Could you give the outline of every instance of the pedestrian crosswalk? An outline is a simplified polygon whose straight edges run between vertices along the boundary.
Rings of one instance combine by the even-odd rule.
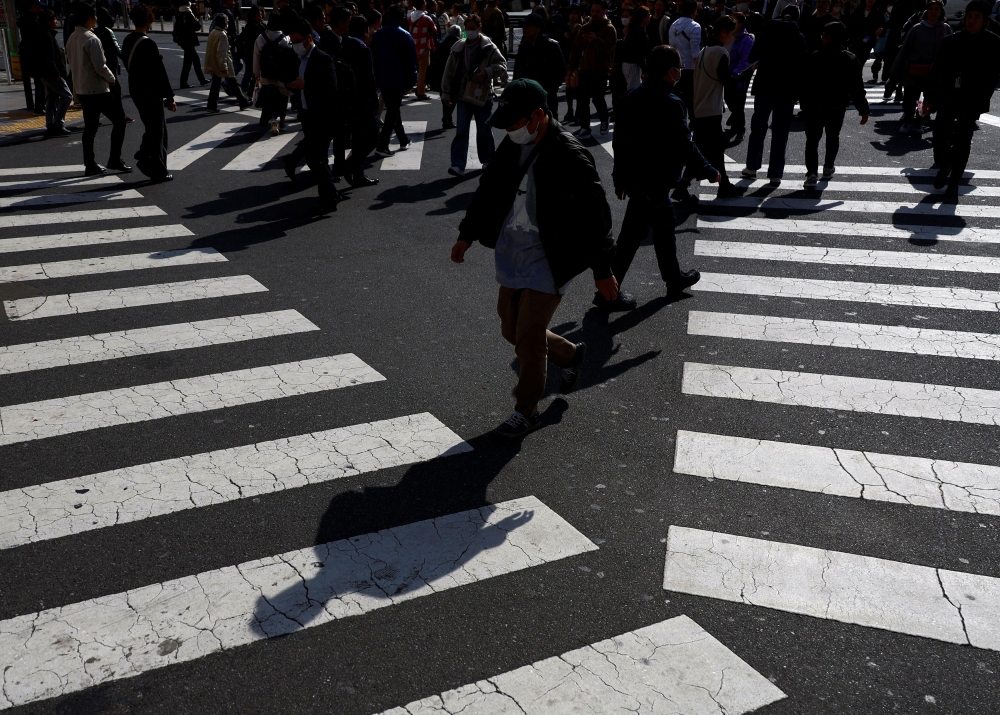
[[[1000,392],[961,378],[960,367],[1000,359],[1000,333],[961,329],[960,320],[1000,310],[1000,295],[990,279],[1000,266],[994,245],[1000,242],[1000,187],[996,170],[971,169],[958,198],[942,199],[922,180],[934,174],[926,168],[839,166],[836,181],[819,183],[820,198],[798,198],[758,181],[743,181],[749,196],[719,200],[704,188],[694,254],[724,265],[724,270],[703,273],[694,290],[713,307],[688,312],[688,334],[742,345],[741,359],[713,363],[690,360],[684,364],[680,390],[687,400],[704,400],[718,408],[739,403],[786,406],[801,415],[864,414],[872,419],[921,420],[960,431],[974,426],[1000,427]],[[663,585],[666,590],[996,651],[1000,650],[1000,578],[906,562],[741,534],[671,525],[668,533]],[[781,441],[779,436],[677,430],[673,472],[706,479],[927,510],[934,515],[957,512],[1000,517],[1000,465],[940,458],[918,440],[910,440],[896,454],[866,449],[864,431],[849,449],[831,441],[821,429],[815,444]],[[918,380],[886,361],[877,376],[865,375],[879,353],[919,356],[926,360],[958,360],[956,369],[936,372],[937,380]],[[792,369],[749,356],[754,346],[781,345],[783,354],[828,347],[823,370]],[[890,319],[900,308],[938,311],[934,327],[912,326],[912,310]],[[847,305],[851,317],[872,306],[879,320],[830,320],[829,311]],[[759,297],[761,309],[748,308],[744,297]],[[785,173],[802,174],[806,167],[788,166]],[[987,287],[983,289],[952,284],[960,280]],[[856,367],[840,369],[839,355]],[[864,197],[826,198],[831,192]],[[850,275],[864,269],[867,281]],[[926,195],[913,203],[911,194]]]

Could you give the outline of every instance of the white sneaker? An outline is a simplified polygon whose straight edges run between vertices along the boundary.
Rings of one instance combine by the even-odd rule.
[[[451,175],[461,177],[465,175],[465,169],[462,168],[456,165],[452,165],[447,172]]]
[[[276,136],[280,133],[280,129],[277,120],[270,120],[270,133],[272,136]]]
[[[741,172],[741,177],[745,179],[756,179],[756,170],[751,169],[747,168],[743,168]]]
[[[818,182],[818,177],[816,173],[809,173],[806,177],[803,186],[805,188],[813,188],[817,186]]]
[[[823,181],[829,181],[834,175],[836,171],[834,167],[824,167],[821,177]]]

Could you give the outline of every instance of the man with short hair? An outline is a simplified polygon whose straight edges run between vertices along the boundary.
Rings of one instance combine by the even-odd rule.
[[[68,75],[62,51],[56,38],[57,30],[57,19],[53,11],[46,9],[40,18],[48,24],[48,31],[39,37],[35,55],[35,75],[43,84],[46,90],[45,103],[46,125],[46,136],[62,136],[72,133],[65,125],[65,116],[73,96],[67,82]]]
[[[572,279],[586,270],[592,270],[598,290],[608,301],[616,299],[618,288],[610,267],[613,251],[611,212],[592,155],[557,121],[547,107],[547,92],[534,80],[518,79],[509,83],[489,124],[508,132],[486,169],[459,229],[460,234],[451,251],[451,261],[461,263],[474,240],[495,249],[496,278],[500,285],[498,303],[502,336],[514,346],[519,363],[519,380],[515,390],[516,406],[511,416],[494,430],[500,436],[517,439],[542,426],[537,407],[544,391],[549,358],[562,370],[562,392],[575,388],[586,353],[585,343],[575,344],[546,329]]]
[[[668,34],[668,43],[677,49],[681,59],[681,79],[674,88],[674,94],[684,102],[689,116],[693,117],[692,111],[693,97],[693,82],[695,66],[701,50],[702,40],[702,28],[695,19],[698,13],[698,4],[693,0],[683,0],[679,11],[680,15],[670,26]]]
[[[384,157],[393,155],[388,146],[394,130],[401,150],[406,150],[411,142],[407,136],[402,122],[400,109],[403,97],[414,85],[417,78],[417,58],[413,38],[400,26],[404,20],[404,13],[398,5],[391,5],[387,8],[384,25],[373,34],[371,45],[375,77],[386,111],[375,154]],[[375,26],[381,18],[374,14]]]
[[[515,59],[513,79],[521,78],[532,79],[541,84],[548,94],[548,107],[555,117],[558,117],[558,90],[566,74],[566,63],[559,43],[548,36],[544,31],[545,19],[537,13],[530,13],[522,24],[522,39]]]

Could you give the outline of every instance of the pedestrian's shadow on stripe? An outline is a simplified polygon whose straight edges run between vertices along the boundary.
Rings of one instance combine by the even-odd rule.
[[[476,555],[503,544],[509,532],[531,519],[530,513],[509,516],[495,523],[469,521],[449,525],[448,534],[454,536],[453,527],[461,532],[457,538],[447,539],[434,528],[420,542],[401,544],[383,530],[490,506],[488,486],[520,451],[520,440],[504,440],[488,432],[466,442],[473,449],[413,465],[396,485],[385,487],[367,487],[338,494],[331,501],[318,526],[315,551],[308,564],[293,564],[293,568],[307,566],[313,575],[299,578],[277,594],[266,594],[269,575],[262,574],[263,591],[255,609],[253,631],[263,638],[288,634],[315,623],[357,614],[404,600],[442,580],[451,582]],[[546,428],[558,423],[568,406],[562,399],[553,401],[542,415]],[[288,572],[281,560],[275,560],[276,567]]]

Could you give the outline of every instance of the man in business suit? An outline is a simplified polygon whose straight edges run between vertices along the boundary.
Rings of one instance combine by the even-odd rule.
[[[301,20],[290,33],[292,47],[300,59],[299,77],[285,86],[291,89],[300,91],[302,111],[300,112],[306,161],[317,181],[321,212],[336,211],[340,197],[334,186],[328,160],[330,145],[334,135],[337,117],[337,75],[333,58],[317,47],[310,26]]]

